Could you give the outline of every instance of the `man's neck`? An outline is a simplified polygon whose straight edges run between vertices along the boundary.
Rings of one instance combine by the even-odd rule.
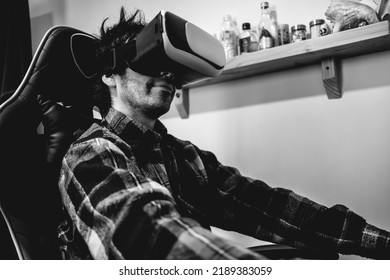
[[[128,115],[131,119],[150,129],[153,130],[156,122],[156,120],[152,120],[143,116],[142,117],[138,115],[134,116]]]
[[[134,121],[137,122],[142,125],[149,129],[153,130],[156,122],[156,119],[152,119],[147,117],[143,114],[139,112],[132,112],[134,111],[127,109],[129,108],[121,108],[123,107],[117,108],[117,106],[113,106],[113,108],[122,113],[126,115]]]

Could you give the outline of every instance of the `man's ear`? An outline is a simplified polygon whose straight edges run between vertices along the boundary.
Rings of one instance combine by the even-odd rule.
[[[106,76],[108,75],[103,75],[102,78],[103,84],[104,82],[107,86],[112,87],[116,87],[115,78],[114,80],[114,75]]]

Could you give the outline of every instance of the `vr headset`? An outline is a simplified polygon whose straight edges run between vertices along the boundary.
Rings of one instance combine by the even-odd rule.
[[[141,32],[134,37],[130,37],[125,44],[112,50],[106,62],[114,69],[120,63],[126,62],[132,70],[147,76],[158,77],[161,72],[173,72],[175,77],[174,82],[177,88],[205,78],[218,76],[222,71],[225,65],[226,61],[225,53],[222,44],[215,38],[200,28],[170,12],[165,11],[161,11],[156,17],[143,28]]]

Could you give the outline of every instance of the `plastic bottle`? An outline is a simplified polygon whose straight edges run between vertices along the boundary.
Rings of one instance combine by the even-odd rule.
[[[233,19],[233,25],[234,31],[236,35],[236,47],[237,55],[241,54],[240,53],[239,38],[240,34],[240,30],[237,23],[236,19]]]
[[[269,4],[268,2],[262,2],[261,5],[261,13],[260,20],[258,25],[259,43],[259,48],[260,50],[274,47],[274,39],[271,34],[270,32],[272,28],[273,24],[273,23],[270,17]]]
[[[271,11],[270,12],[270,16],[272,24],[270,30],[269,30],[274,40],[274,46],[278,46],[280,45],[278,33],[279,29],[276,12],[275,10]]]
[[[290,34],[289,25],[287,24],[279,24],[278,27],[278,37],[279,45],[285,45],[290,43]]]
[[[233,57],[238,55],[238,31],[237,26],[235,22],[232,18],[231,15],[225,15],[221,24],[221,29],[220,40],[225,50],[226,57],[227,59],[231,59]]]
[[[256,32],[251,29],[251,27],[250,23],[246,22],[242,24],[242,31],[240,35],[240,41],[239,39],[240,45],[240,54],[244,53],[253,52],[258,50],[258,37]]]

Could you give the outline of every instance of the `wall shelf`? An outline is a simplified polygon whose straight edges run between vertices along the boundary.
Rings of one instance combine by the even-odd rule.
[[[317,63],[321,64],[323,73],[323,82],[329,99],[341,98],[342,94],[342,84],[340,72],[340,60],[344,58],[352,57],[386,50],[390,50],[390,25],[388,21],[384,21],[375,24],[331,34],[323,37],[311,39],[256,52],[241,55],[235,57],[228,61],[222,74],[218,77],[205,79],[189,85],[184,88],[182,93],[178,96],[176,105],[182,118],[188,117],[188,95],[190,89],[244,78],[293,68],[305,66]]]

